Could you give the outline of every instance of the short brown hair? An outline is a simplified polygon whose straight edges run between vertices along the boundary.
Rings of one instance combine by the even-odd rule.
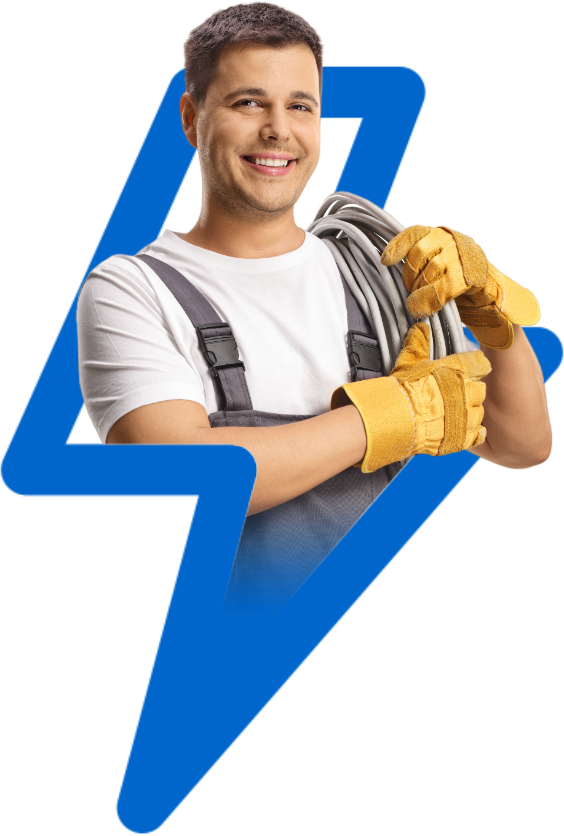
[[[280,48],[301,43],[305,43],[312,50],[318,69],[321,89],[322,71],[322,44],[315,30],[301,17],[274,4],[257,2],[257,3],[235,5],[214,14],[191,32],[184,46],[186,90],[194,97],[198,104],[203,104],[209,85],[213,80],[221,52],[227,47],[237,42],[248,41]]]

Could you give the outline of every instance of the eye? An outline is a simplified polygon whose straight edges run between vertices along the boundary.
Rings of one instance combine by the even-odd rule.
[[[289,106],[293,109],[299,109],[299,112],[311,112],[309,107],[301,103],[296,103],[296,104]]]
[[[263,106],[255,100],[245,99],[246,100],[241,100],[235,103],[234,107],[243,107],[249,109],[260,108]]]
[[[253,102],[258,105],[258,102],[253,99],[241,99],[241,101],[236,103],[235,108],[239,105],[244,105],[248,102]],[[291,105],[291,107],[302,107],[306,109],[304,110],[310,110],[308,109],[310,108],[305,105],[299,104],[294,104],[296,105]]]

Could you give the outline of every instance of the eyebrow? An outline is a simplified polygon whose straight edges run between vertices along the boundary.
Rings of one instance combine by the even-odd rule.
[[[241,88],[227,94],[224,99],[226,101],[242,96],[255,96],[268,97],[267,91],[262,88]],[[304,91],[294,91],[290,94],[290,98],[304,99],[312,102],[317,107],[319,107],[318,102],[313,95]]]

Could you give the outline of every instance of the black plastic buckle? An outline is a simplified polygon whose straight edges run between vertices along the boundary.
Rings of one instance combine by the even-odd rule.
[[[351,368],[351,376],[353,381],[357,381],[359,370],[375,372],[382,374],[383,369],[381,355],[379,348],[377,339],[372,335],[357,331],[349,330],[348,335],[348,351]],[[368,345],[364,342],[357,339],[359,337],[370,340],[373,345]]]
[[[237,344],[228,324],[223,322],[206,324],[196,328],[201,348],[214,376],[218,377],[218,369],[233,367],[241,367],[245,371],[245,366],[239,357]],[[203,332],[209,329],[217,329],[219,328],[224,329],[220,335],[215,334],[207,335]]]

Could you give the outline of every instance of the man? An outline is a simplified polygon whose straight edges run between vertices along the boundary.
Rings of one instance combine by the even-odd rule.
[[[220,11],[191,33],[185,46],[187,90],[181,101],[181,119],[187,139],[199,152],[203,183],[202,210],[196,227],[184,234],[167,232],[135,258],[115,255],[92,272],[81,293],[78,312],[81,383],[87,408],[103,441],[117,443],[235,444],[247,448],[256,459],[257,477],[232,581],[240,596],[287,599],[391,479],[406,456],[422,452],[435,455],[472,447],[475,454],[509,467],[527,467],[543,461],[550,451],[550,429],[540,368],[515,316],[508,321],[504,311],[505,288],[516,288],[518,310],[535,298],[518,285],[512,286],[458,233],[417,227],[387,249],[388,264],[407,256],[405,281],[418,299],[428,282],[439,288],[440,305],[452,297],[472,312],[485,351],[456,356],[439,367],[429,361],[425,326],[413,328],[393,377],[351,383],[345,340],[348,328],[342,281],[331,255],[321,242],[295,225],[293,207],[314,170],[319,156],[322,47],[314,30],[298,16],[271,4],[257,3]],[[221,341],[232,370],[209,368],[217,359],[210,348]],[[501,350],[486,348],[492,326],[510,334]],[[444,252],[450,259],[449,272],[432,270]],[[191,296],[184,309],[177,303],[188,287]],[[489,372],[491,362],[485,409],[483,376]],[[209,314],[197,321],[197,305]],[[472,251],[476,259],[459,256]]]

